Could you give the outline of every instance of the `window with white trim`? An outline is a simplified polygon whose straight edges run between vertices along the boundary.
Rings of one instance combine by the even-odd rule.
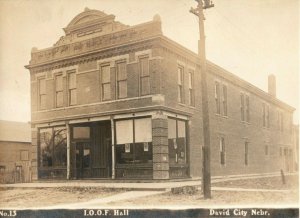
[[[140,69],[140,92],[142,96],[151,94],[150,93],[150,81],[149,64],[149,58],[147,57],[141,57],[140,59],[139,57]]]
[[[62,107],[63,107],[64,100],[63,95],[63,76],[61,75],[56,75],[55,78],[55,105],[57,108]]]
[[[216,109],[216,113],[219,114],[221,113],[220,106],[220,83],[216,81],[215,84],[215,99]]]
[[[194,71],[189,71],[189,75],[188,73],[189,77],[189,105],[194,106],[195,106],[194,88]]]
[[[38,101],[39,109],[42,110],[46,109],[46,82],[45,78],[40,78],[39,80],[38,78],[38,83],[39,97]]]
[[[178,78],[178,102],[180,103],[184,103],[184,68],[182,66],[178,66],[177,72]]]
[[[78,104],[77,103],[77,89],[76,85],[77,87],[76,80],[76,74],[75,72],[71,72],[67,74],[68,76],[68,90],[69,104],[70,106]]]
[[[111,98],[111,86],[110,69],[110,65],[103,65],[105,66],[101,66],[101,87],[102,99],[103,101],[112,99]]]
[[[126,66],[126,62],[120,62],[116,64],[117,74],[117,98],[119,99],[126,98],[127,96],[127,75]]]

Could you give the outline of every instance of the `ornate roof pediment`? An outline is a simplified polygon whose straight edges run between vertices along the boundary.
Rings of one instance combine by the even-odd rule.
[[[84,12],[83,12],[79,14],[75,17],[72,20],[64,30],[66,34],[67,35],[68,35],[80,32],[85,32],[85,30],[90,31],[96,30],[101,28],[101,25],[96,25],[102,23],[102,25],[104,25],[108,23],[114,23],[115,16],[113,15],[109,15],[101,11],[97,10],[93,10],[86,8],[85,8]]]

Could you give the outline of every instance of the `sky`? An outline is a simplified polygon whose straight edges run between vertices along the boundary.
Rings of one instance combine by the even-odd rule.
[[[29,63],[32,46],[40,49],[50,47],[64,34],[63,29],[75,16],[84,11],[85,7],[102,11],[108,14],[115,14],[116,20],[128,25],[134,25],[152,20],[154,15],[159,14],[162,21],[162,27],[164,35],[197,53],[197,46],[199,35],[197,17],[189,12],[190,7],[196,7],[196,1],[190,0],[71,0],[0,0],[0,97],[1,101],[0,120],[30,121],[30,84],[29,71],[23,67]],[[207,59],[267,92],[267,79],[269,74],[275,74],[277,81],[277,98],[298,109],[294,115],[294,123],[298,123],[299,99],[299,12],[299,0],[213,0],[215,7],[205,10],[205,17],[206,53]]]

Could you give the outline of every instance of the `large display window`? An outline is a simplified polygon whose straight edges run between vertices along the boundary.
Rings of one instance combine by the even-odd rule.
[[[186,123],[185,121],[168,118],[168,134],[169,154],[169,160],[170,164],[185,164],[186,162]]]
[[[66,173],[58,171],[62,170],[66,170],[67,162],[67,136],[65,127],[57,127],[53,128],[46,128],[40,129],[39,134],[39,157],[40,177],[60,177]],[[57,172],[52,169],[59,169]],[[53,170],[50,172],[47,170]]]
[[[152,127],[151,118],[137,118],[133,119],[121,120],[116,121],[116,164],[131,164],[148,163],[152,163]]]

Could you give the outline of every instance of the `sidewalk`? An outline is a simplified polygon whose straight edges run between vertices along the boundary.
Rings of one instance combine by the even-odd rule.
[[[192,180],[170,181],[166,181],[152,182],[151,181],[145,182],[125,182],[119,181],[113,182],[115,181],[87,180],[72,180],[68,181],[68,180],[52,182],[47,181],[45,182],[21,183],[11,184],[0,184],[0,188],[40,188],[63,187],[94,187],[105,188],[124,189],[142,191],[166,191],[172,188],[182,187],[187,186],[192,186],[201,187],[201,178],[197,178]],[[272,173],[274,174],[252,175],[239,175],[220,177],[212,177],[212,184],[219,182],[236,180],[257,178],[272,177],[280,176],[280,173]],[[298,174],[296,173],[289,173],[288,175]]]

